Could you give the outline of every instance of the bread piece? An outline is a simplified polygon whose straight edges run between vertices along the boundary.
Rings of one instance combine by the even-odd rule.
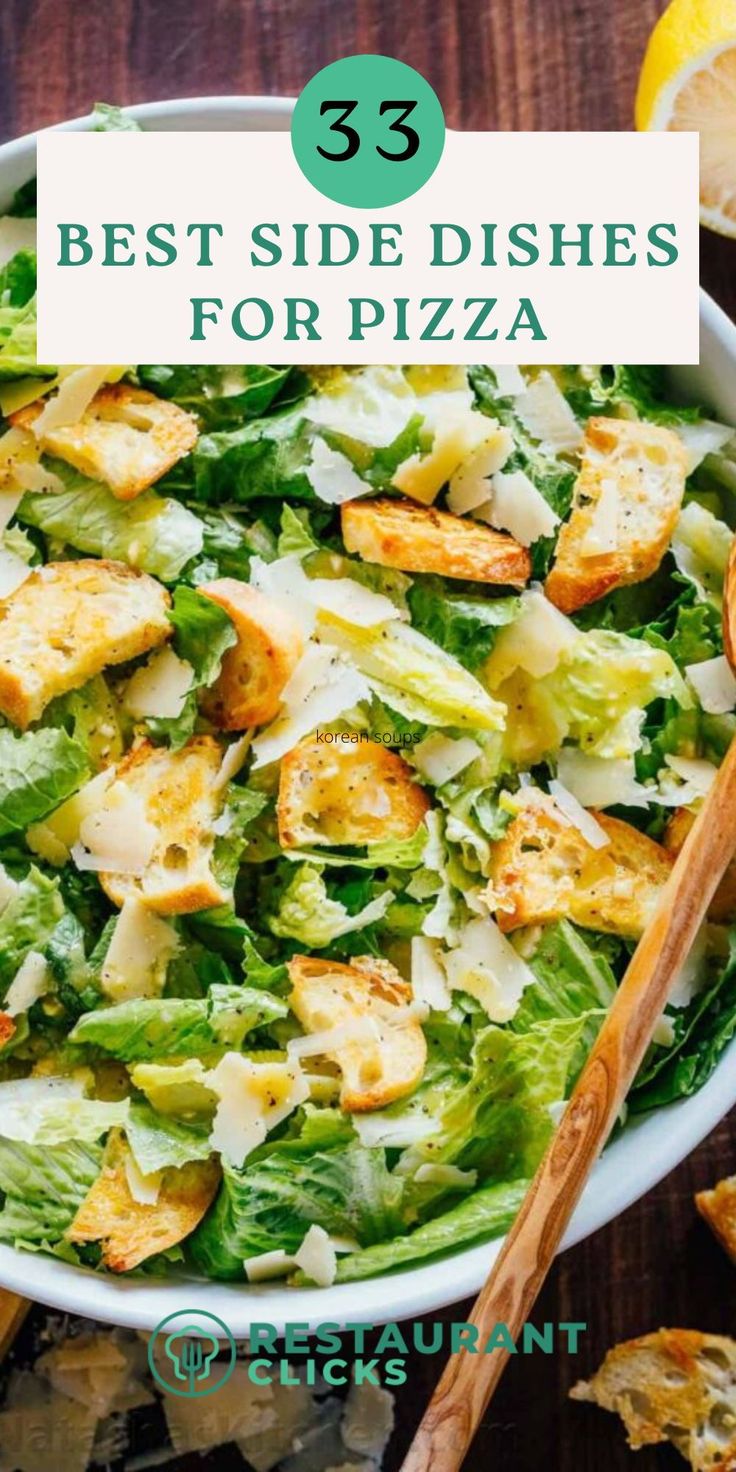
[[[618,1345],[609,1351],[601,1367],[589,1382],[580,1381],[569,1393],[573,1399],[592,1402],[621,1416],[632,1448],[670,1441],[696,1472],[736,1472],[736,1342],[728,1337],[682,1329],[661,1329],[656,1332]]]
[[[711,902],[708,912],[709,919],[716,924],[726,924],[736,918],[736,857],[730,862]],[[674,810],[663,835],[663,843],[666,850],[674,857],[678,855],[695,820],[696,815],[684,807]]]
[[[698,1210],[726,1251],[736,1264],[736,1175],[722,1180],[714,1188],[696,1193],[695,1200]]]
[[[564,822],[550,800],[527,805],[511,824],[502,838],[492,846],[489,892],[500,929],[506,933],[524,925],[545,923],[568,918],[586,928],[637,938],[642,934],[672,867],[672,860],[660,846],[626,822],[595,812],[595,819],[610,839],[607,845],[595,850],[575,827]]]
[[[426,507],[418,506],[407,500],[362,499],[344,503],[341,507],[342,536],[348,552],[358,554],[367,561],[412,572],[435,573],[458,579],[471,579],[498,585],[523,586],[531,576],[530,553],[509,535],[495,531],[475,521]]]
[[[679,514],[685,486],[687,459],[685,449],[677,435],[668,428],[625,419],[591,418],[588,422],[572,513],[559,535],[555,562],[545,584],[546,596],[564,612],[570,613],[602,597],[614,588],[643,581],[656,571],[668,546]],[[608,540],[614,542],[609,550],[594,551]]]
[[[151,857],[142,875],[100,872],[100,884],[113,903],[121,907],[126,899],[136,896],[160,915],[186,914],[227,902],[229,897],[217,881],[212,870],[215,836],[212,828],[222,805],[222,795],[212,788],[224,755],[220,744],[210,736],[194,737],[178,752],[143,741],[133,748],[118,766],[116,778],[142,800],[144,819],[157,830],[157,839]]]
[[[102,1266],[115,1273],[130,1271],[155,1254],[166,1251],[190,1235],[206,1213],[218,1188],[221,1172],[217,1160],[190,1162],[179,1168],[168,1168],[163,1173],[156,1204],[143,1204],[133,1199],[125,1166],[133,1158],[122,1132],[112,1131],[106,1147],[101,1173],[88,1192],[66,1234],[71,1243],[100,1242],[102,1250]]]
[[[195,418],[177,405],[131,385],[119,383],[104,386],[98,391],[77,423],[54,428],[40,435],[40,449],[61,458],[92,479],[104,481],[119,500],[131,500],[164,475],[175,463],[192,449],[198,437],[198,427]],[[38,400],[9,417],[14,426],[30,429],[44,408],[45,400]]]
[[[168,593],[154,578],[118,562],[99,558],[53,563],[36,570],[7,598],[0,601],[0,712],[21,729],[40,718],[47,704],[55,697],[79,687],[110,665],[130,660],[162,644],[173,632],[167,613],[171,601]]]
[[[412,838],[430,806],[429,798],[415,780],[413,770],[401,756],[374,741],[356,739],[355,743],[321,743],[311,735],[290,751],[281,762],[277,810],[279,841],[285,849],[309,844],[360,845],[381,840]]]
[[[342,1072],[341,1108],[348,1112],[365,1112],[380,1109],[411,1092],[422,1079],[426,1060],[426,1041],[419,1021],[406,1013],[412,1001],[412,989],[389,962],[371,957],[355,958],[350,966],[307,956],[296,956],[287,964],[293,989],[288,1004],[308,1034],[330,1033],[333,1029],[356,1027],[355,1037],[331,1046],[327,1037],[325,1056],[333,1060]]]
[[[225,652],[220,675],[214,685],[204,693],[202,707],[212,723],[222,730],[236,731],[267,724],[278,714],[282,692],[304,651],[306,639],[294,617],[274,600],[256,588],[232,578],[223,578],[199,587],[198,591],[220,605],[233,621],[237,635],[237,643]]]

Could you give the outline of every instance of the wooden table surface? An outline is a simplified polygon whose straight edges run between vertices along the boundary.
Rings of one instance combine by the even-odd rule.
[[[480,129],[625,129],[631,126],[636,77],[649,31],[664,5],[653,0],[366,0],[181,0],[0,0],[0,136],[2,140],[86,111],[96,99],[121,103],[205,94],[296,94],[315,70],[340,56],[363,51],[386,52],[416,65],[437,89],[450,126]],[[736,1318],[736,1275],[694,1212],[693,1192],[736,1167],[736,1120],[726,1121],[682,1166],[614,1223],[559,1259],[534,1319],[589,1323],[578,1355],[537,1356],[512,1362],[467,1466],[514,1472],[537,1472],[542,1459],[553,1472],[615,1472],[632,1466],[617,1419],[565,1399],[570,1384],[596,1366],[610,1343],[666,1324],[733,1332]],[[386,1468],[394,1472],[440,1366],[437,1358],[416,1358],[399,1401],[399,1427]],[[736,317],[736,245],[707,235],[702,242],[702,283]],[[658,1448],[639,1453],[634,1465],[643,1472],[684,1466],[673,1451]],[[462,1319],[469,1305],[459,1305],[442,1317]]]

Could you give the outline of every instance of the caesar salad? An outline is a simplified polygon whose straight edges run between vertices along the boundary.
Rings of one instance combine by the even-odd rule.
[[[289,368],[149,365],[61,368],[36,364],[33,186],[27,186],[0,228],[0,1241],[113,1273],[196,1273],[220,1280],[327,1284],[367,1277],[498,1235],[508,1228],[733,732],[736,684],[723,654],[720,610],[736,488],[733,430],[672,396],[663,370],[627,366]],[[630,1113],[651,1110],[700,1089],[736,1030],[736,867],[729,870],[627,1101]]]

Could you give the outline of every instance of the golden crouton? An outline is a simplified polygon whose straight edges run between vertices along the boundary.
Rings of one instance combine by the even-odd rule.
[[[172,629],[167,613],[171,596],[153,577],[117,562],[97,558],[48,564],[34,571],[8,598],[0,601],[0,712],[22,729],[40,717],[47,704],[55,697],[83,685],[107,666],[130,660],[158,646],[170,637]]]
[[[355,1036],[330,1045],[325,1055],[339,1066],[342,1076],[340,1103],[345,1112],[365,1112],[380,1109],[411,1092],[422,1079],[426,1060],[426,1041],[417,1017],[402,1015],[413,1001],[411,988],[389,962],[371,957],[355,958],[350,966],[306,956],[294,956],[288,967],[293,989],[288,1003],[307,1034],[314,1034],[355,1026]]]
[[[123,1134],[113,1130],[107,1143],[101,1173],[88,1192],[66,1234],[71,1243],[101,1242],[102,1265],[112,1272],[128,1272],[155,1254],[165,1251],[190,1235],[208,1210],[219,1185],[220,1167],[215,1159],[193,1162],[163,1171],[157,1202],[145,1205],[134,1200],[125,1167],[132,1155]]]
[[[198,437],[196,418],[177,405],[159,398],[146,391],[127,384],[107,384],[99,390],[78,422],[53,428],[39,436],[41,449],[62,459],[90,478],[106,482],[117,499],[132,500],[167,472],[175,463],[192,449]],[[39,399],[11,416],[11,424],[30,429],[43,410],[45,401]]]
[[[358,553],[366,561],[411,572],[437,573],[451,578],[476,580],[492,584],[522,586],[529,580],[531,569],[529,552],[509,535],[495,531],[469,518],[463,518],[428,507],[417,506],[407,500],[374,499],[350,501],[341,506],[342,536],[348,553]]]
[[[604,597],[612,589],[644,580],[656,571],[668,546],[680,510],[685,484],[687,459],[685,449],[676,434],[667,428],[625,419],[591,418],[587,425],[581,468],[576,485],[572,514],[559,533],[555,563],[545,583],[546,596],[566,614]]]
[[[143,741],[133,748],[117,767],[116,779],[142,800],[145,819],[158,832],[154,849],[142,875],[103,871],[99,876],[101,885],[114,904],[121,906],[129,897],[138,897],[151,909],[162,915],[186,914],[227,902],[228,896],[217,881],[211,867],[215,841],[213,826],[221,807],[221,795],[212,788],[222,760],[222,749],[214,737],[196,736],[177,752]]]
[[[225,578],[200,586],[198,591],[220,605],[231,618],[237,634],[237,643],[225,652],[219,678],[205,694],[202,703],[204,711],[213,724],[222,730],[236,731],[266,724],[278,714],[282,692],[304,651],[304,636],[298,624],[290,613],[261,591],[233,578]]]
[[[708,919],[717,924],[726,924],[736,918],[736,858],[733,858],[727,867],[723,878],[717,888],[708,911]],[[669,820],[663,836],[663,843],[666,850],[674,857],[678,855],[695,820],[696,815],[685,808],[675,809]]]
[[[731,1258],[736,1262],[736,1175],[722,1180],[712,1189],[699,1192],[695,1197],[696,1207]]]
[[[670,1441],[696,1472],[736,1472],[736,1342],[728,1337],[682,1329],[661,1329],[656,1332],[620,1344],[609,1351],[597,1373],[588,1382],[580,1381],[570,1392],[571,1398],[596,1404],[621,1415],[632,1449]]]
[[[284,757],[281,764],[277,812],[280,843],[284,849],[309,844],[360,845],[380,840],[412,838],[430,805],[428,796],[416,782],[411,768],[401,756],[373,741],[319,744],[313,736],[305,739]]]
[[[552,922],[566,917],[586,928],[632,937],[641,936],[674,862],[660,846],[627,823],[598,812],[594,816],[610,841],[602,848],[593,848],[574,825],[566,824],[551,802],[528,805],[512,822],[503,837],[492,846],[489,892],[501,931],[508,932],[525,925]]]

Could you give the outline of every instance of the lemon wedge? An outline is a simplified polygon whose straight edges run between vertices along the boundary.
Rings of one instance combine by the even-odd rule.
[[[639,130],[690,130],[700,132],[700,215],[703,224],[725,235],[736,237],[736,0],[672,0],[651,35],[641,72],[636,101],[636,125]]]

